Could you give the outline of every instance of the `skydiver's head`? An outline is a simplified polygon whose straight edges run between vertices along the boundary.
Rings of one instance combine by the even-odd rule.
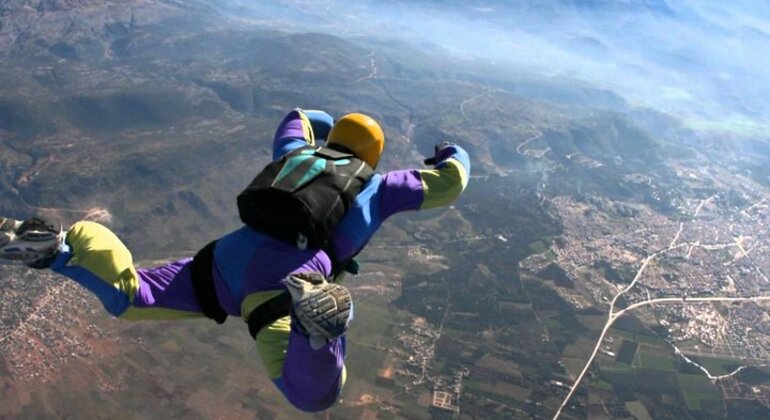
[[[327,145],[339,145],[350,151],[373,168],[376,167],[380,159],[384,146],[384,134],[382,129],[378,123],[368,115],[357,113],[351,113],[342,117],[335,123],[330,132],[327,139]]]

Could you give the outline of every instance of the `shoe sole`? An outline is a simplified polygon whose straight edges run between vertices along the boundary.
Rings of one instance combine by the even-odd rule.
[[[329,339],[338,337],[346,332],[350,315],[352,303],[352,298],[350,292],[343,286],[331,283],[325,286],[320,290],[310,295],[295,304],[295,310],[298,316],[303,319],[305,324],[311,325],[314,330]]]
[[[62,233],[60,226],[49,226],[42,224],[30,226],[25,223],[19,226],[15,226],[9,229],[5,225],[6,221],[14,219],[4,218],[0,220],[0,227],[6,227],[6,230],[0,234],[0,258],[6,262],[21,264],[33,263],[38,260],[48,257],[59,247],[60,238]],[[50,230],[39,230],[40,227],[46,228]],[[52,230],[58,228],[57,232]]]

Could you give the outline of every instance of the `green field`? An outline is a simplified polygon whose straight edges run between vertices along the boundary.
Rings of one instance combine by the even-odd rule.
[[[680,385],[683,390],[701,393],[718,393],[719,388],[710,381],[705,375],[695,374],[678,374],[678,380]]]
[[[701,410],[702,406],[700,401],[719,401],[722,397],[718,387],[712,383],[705,375],[693,374],[678,374],[678,380],[682,394],[689,409],[694,410]]]
[[[586,362],[586,358],[584,357],[577,358],[563,357],[562,360],[564,364],[565,369],[570,376],[575,377],[578,375],[583,368]]]
[[[664,340],[656,336],[647,334],[643,334],[635,333],[623,330],[616,329],[612,329],[613,336],[618,336],[629,340],[638,342],[640,344],[645,344],[649,346],[656,347],[663,349],[669,349],[670,347],[668,343]]]
[[[626,373],[632,373],[636,371],[635,367],[616,361],[617,360],[607,358],[600,361],[600,367],[603,372],[608,371]]]
[[[483,355],[476,364],[476,366],[493,370],[509,376],[517,377],[521,377],[522,375],[520,371],[519,366],[516,362],[510,360],[506,360],[495,357],[490,354]]]
[[[544,243],[540,240],[532,242],[528,245],[529,249],[535,254],[540,254],[546,252],[548,249]]]
[[[449,127],[461,125],[466,123],[466,119],[461,116],[463,115],[452,113],[445,113],[440,118],[442,127],[443,126]]]
[[[644,405],[639,401],[634,401],[628,402],[625,405],[628,411],[633,415],[636,420],[651,420],[652,418]]]
[[[576,315],[576,318],[584,325],[588,328],[595,331],[601,331],[605,324],[607,320],[607,316],[603,314],[601,315]]]
[[[670,371],[674,371],[676,368],[673,360],[671,356],[667,355],[663,355],[646,352],[642,352],[640,355],[640,363],[641,367],[654,370]]]
[[[613,389],[612,385],[608,382],[604,380],[598,380],[592,383],[589,385],[593,388],[600,390],[606,391],[610,391]]]
[[[385,306],[378,305],[367,302],[364,310],[360,310],[361,305],[357,304],[354,319],[351,323],[351,327],[349,336],[352,341],[363,344],[378,344],[383,338],[392,326],[394,318],[394,310]]]
[[[554,318],[550,318],[546,320],[545,319],[545,323],[546,329],[547,327],[549,331],[555,331],[563,329],[563,327],[559,321]]]
[[[373,379],[377,377],[384,366],[384,362],[387,355],[385,352],[351,342],[348,342],[348,351],[351,356],[346,360],[346,367],[349,372],[354,372],[357,377]]]
[[[722,359],[708,358],[696,357],[692,357],[697,363],[701,365],[705,368],[713,375],[722,375],[727,374],[735,370],[738,366],[735,360]]]
[[[684,396],[686,404],[689,410],[700,411],[701,409],[700,400],[696,394],[692,393],[684,393]]]
[[[483,395],[487,395],[510,401],[523,402],[529,397],[532,391],[514,384],[497,381],[491,383],[485,380],[476,380],[468,379],[465,383],[466,389],[472,392],[478,393]]]

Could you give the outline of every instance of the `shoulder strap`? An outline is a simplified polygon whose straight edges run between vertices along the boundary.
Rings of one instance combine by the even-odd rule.
[[[352,158],[356,156],[351,153],[337,150],[327,147],[322,146],[315,149],[315,154],[324,158],[335,160],[339,160],[343,159]]]
[[[213,265],[213,252],[215,247],[216,241],[212,241],[199,251],[195,256],[190,264],[192,285],[195,297],[202,309],[204,315],[220,324],[224,323],[228,315],[220,305],[217,296],[212,273]]]

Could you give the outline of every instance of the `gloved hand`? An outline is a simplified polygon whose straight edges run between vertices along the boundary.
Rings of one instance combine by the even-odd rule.
[[[331,129],[334,124],[334,118],[329,114],[320,110],[303,110],[303,111],[309,120],[314,133],[315,140],[326,140]]]
[[[353,309],[351,293],[344,286],[326,281],[322,274],[314,272],[290,275],[286,283],[292,298],[291,319],[298,330],[309,338],[311,348],[319,350],[330,341],[345,334],[352,318]]]
[[[443,142],[434,146],[434,156],[424,160],[424,164],[429,165],[435,165],[439,164],[448,158],[457,151],[457,145],[453,143],[447,142]]]

